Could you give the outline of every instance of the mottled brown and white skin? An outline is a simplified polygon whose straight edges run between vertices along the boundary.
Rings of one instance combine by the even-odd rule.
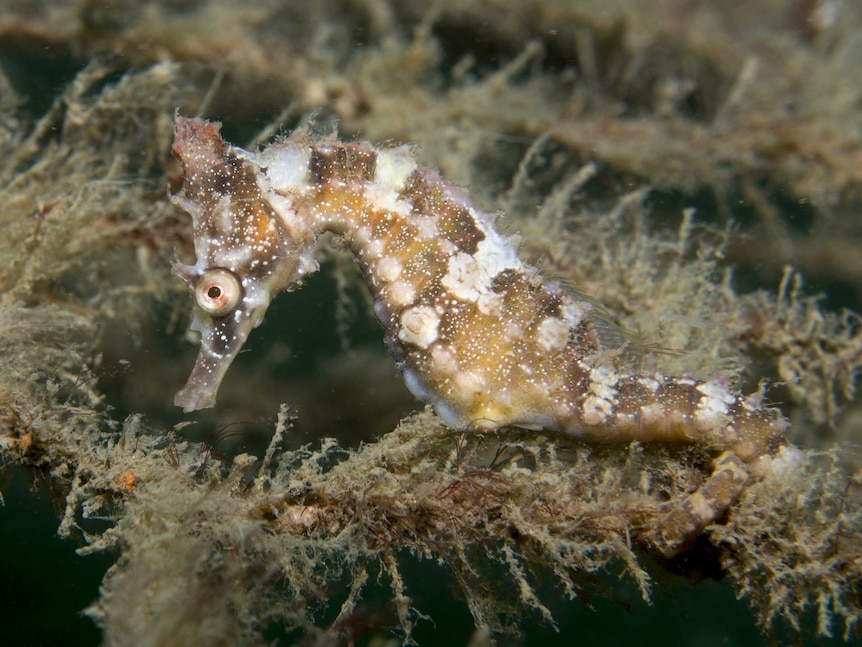
[[[619,338],[590,303],[520,259],[515,241],[496,232],[493,217],[473,206],[466,192],[443,181],[437,173],[416,163],[409,147],[377,148],[366,142],[310,141],[302,131],[259,152],[249,152],[223,142],[217,123],[178,117],[173,151],[186,172],[183,191],[172,199],[193,217],[196,264],[175,266],[175,274],[188,283],[196,299],[192,328],[202,335],[196,367],[174,402],[188,411],[214,406],[217,390],[229,366],[277,292],[294,288],[304,277],[318,269],[314,253],[321,233],[339,233],[357,258],[374,300],[376,316],[384,329],[386,345],[412,394],[429,403],[447,424],[460,430],[490,430],[508,426],[539,428],[597,441],[673,441],[705,444],[719,454],[714,473],[701,488],[666,516],[655,542],[670,555],[732,505],[753,470],[794,460],[782,447],[785,422],[761,405],[759,397],[738,395],[719,379],[704,381],[654,374],[638,374],[625,367]]]

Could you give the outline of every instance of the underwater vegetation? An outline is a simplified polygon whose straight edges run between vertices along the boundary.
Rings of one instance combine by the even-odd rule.
[[[661,595],[670,578],[713,579],[747,603],[761,632],[779,642],[858,638],[862,611],[862,411],[856,398],[862,355],[862,219],[862,130],[857,126],[862,76],[862,16],[855,4],[842,2],[654,3],[648,8],[624,2],[385,2],[263,3],[87,1],[58,3],[12,0],[0,14],[0,475],[13,466],[50,489],[60,534],[84,554],[116,556],[87,612],[109,645],[300,644],[432,641],[449,627],[422,592],[433,588],[473,631],[473,644],[515,643],[530,623],[571,632],[577,618],[640,598],[652,603],[637,619],[668,603]],[[321,272],[300,292],[280,297],[221,387],[218,409],[187,415],[171,404],[197,350],[188,334],[188,290],[171,273],[171,261],[194,262],[191,222],[168,198],[182,189],[182,168],[170,154],[176,111],[222,121],[226,138],[251,151],[304,124],[323,137],[337,129],[340,139],[412,145],[411,154],[469,193],[506,233],[521,235],[520,258],[579,290],[630,340],[625,360],[640,369],[706,381],[716,376],[742,393],[757,392],[791,424],[785,435],[802,452],[794,464],[751,480],[731,506],[676,555],[667,556],[651,538],[661,518],[709,479],[715,452],[706,446],[648,442],[586,443],[543,431],[511,429],[459,434],[407,393],[385,353],[358,267],[337,239],[321,243]]]

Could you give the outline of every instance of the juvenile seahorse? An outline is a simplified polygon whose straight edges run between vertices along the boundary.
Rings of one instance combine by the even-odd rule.
[[[184,188],[172,199],[192,216],[196,264],[175,264],[174,273],[188,283],[196,301],[191,328],[201,334],[199,355],[187,383],[174,399],[186,412],[214,406],[219,384],[253,328],[260,323],[274,293],[291,289],[318,267],[314,254],[319,236],[328,231],[341,235],[356,258],[373,297],[375,314],[385,331],[385,342],[412,394],[429,403],[448,426],[463,430],[487,430],[510,426],[546,429],[590,440],[673,441],[705,444],[719,453],[714,471],[701,488],[664,516],[655,542],[665,554],[672,554],[731,506],[752,473],[781,461],[785,421],[760,405],[758,397],[735,394],[720,380],[703,381],[657,374],[636,374],[620,365],[618,348],[608,347],[606,326],[593,305],[519,259],[514,240],[496,232],[493,216],[474,208],[466,192],[443,181],[437,173],[416,163],[409,147],[377,148],[366,142],[312,141],[301,131],[259,152],[244,151],[221,140],[220,124],[178,117],[173,150],[185,170]]]

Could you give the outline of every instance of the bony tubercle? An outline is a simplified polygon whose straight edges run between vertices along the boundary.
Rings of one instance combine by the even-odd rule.
[[[785,421],[753,396],[736,394],[720,379],[702,381],[653,373],[641,374],[623,364],[619,340],[594,305],[556,281],[543,279],[538,270],[519,258],[515,241],[497,232],[493,216],[474,207],[465,190],[446,183],[437,173],[416,163],[409,147],[379,148],[365,142],[343,143],[332,138],[314,141],[302,130],[256,153],[223,142],[219,123],[177,117],[173,150],[185,170],[184,189],[172,199],[192,217],[196,264],[176,264],[173,272],[190,286],[195,303],[191,329],[201,334],[199,355],[190,377],[174,401],[187,412],[214,406],[220,382],[253,328],[260,323],[272,297],[318,269],[314,251],[323,232],[338,233],[357,258],[372,297],[387,347],[412,394],[431,405],[446,424],[458,430],[489,430],[513,426],[544,429],[592,441],[665,441],[703,444],[717,453],[713,472],[698,490],[668,512],[655,532],[655,543],[666,556],[674,554],[731,506],[749,479],[796,462],[800,453],[784,441]]]

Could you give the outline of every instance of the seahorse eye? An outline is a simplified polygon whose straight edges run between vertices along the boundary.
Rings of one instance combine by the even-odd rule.
[[[218,317],[226,315],[236,307],[242,297],[242,289],[239,281],[233,273],[223,269],[216,269],[203,273],[195,289],[195,298],[198,305],[206,312],[212,316]]]

